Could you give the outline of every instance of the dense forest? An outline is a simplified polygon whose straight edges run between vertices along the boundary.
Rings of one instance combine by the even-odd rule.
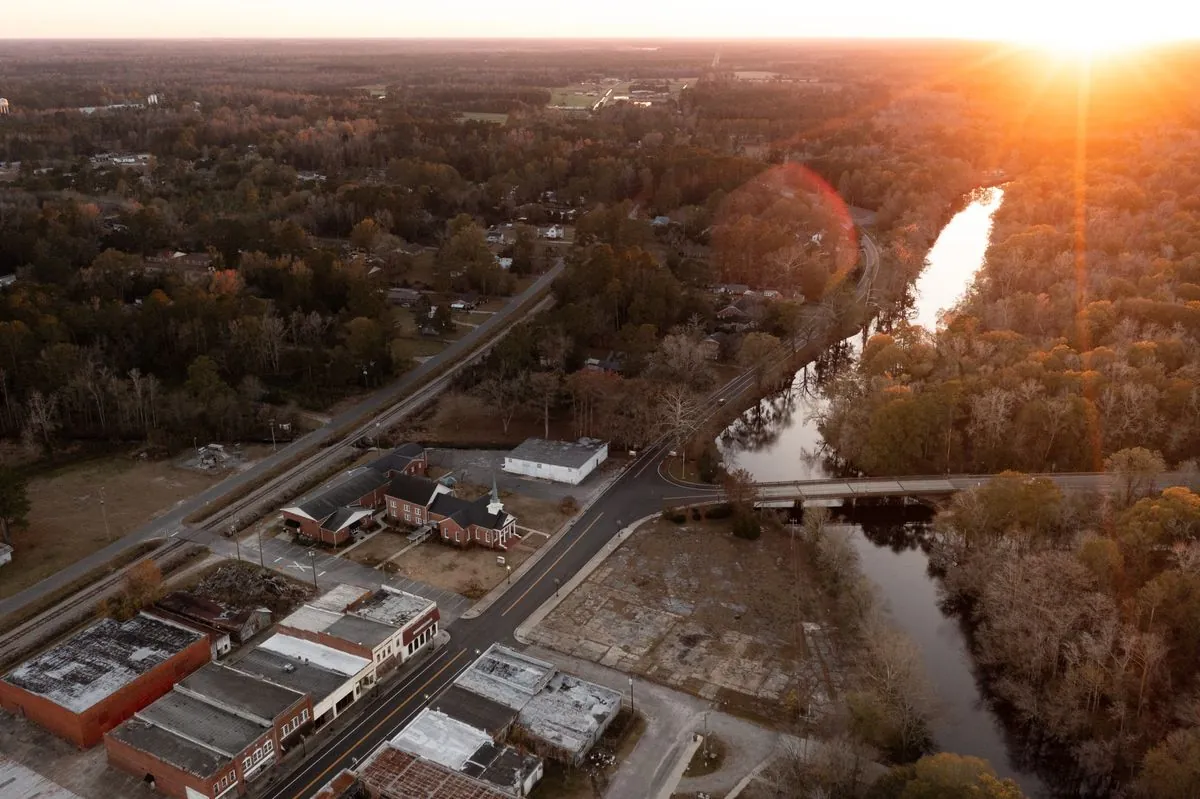
[[[881,284],[898,292],[916,269],[947,208],[990,165],[987,126],[957,112],[929,121],[921,97],[938,104],[945,90],[898,93],[890,78],[831,50],[790,62],[749,47],[743,57],[831,84],[748,85],[715,74],[648,108],[618,101],[592,113],[565,113],[548,106],[551,87],[613,75],[661,79],[703,75],[709,56],[683,46],[668,52],[585,57],[555,49],[503,54],[380,47],[382,62],[325,50],[186,43],[172,47],[93,44],[71,53],[50,44],[17,48],[3,88],[14,110],[0,122],[0,271],[18,277],[0,296],[0,432],[47,452],[76,439],[145,440],[171,448],[198,437],[266,439],[269,421],[293,404],[316,409],[402,374],[422,349],[397,333],[397,311],[385,300],[390,287],[417,288],[432,320],[438,297],[511,294],[524,274],[545,270],[564,255],[569,271],[554,289],[558,304],[471,378],[494,398],[527,397],[530,378],[546,384],[530,413],[572,412],[577,428],[636,444],[658,430],[660,391],[682,371],[696,373],[684,386],[703,388],[711,370],[699,353],[701,339],[718,329],[713,282],[745,282],[779,296],[751,310],[763,322],[743,354],[740,334],[722,348],[721,358],[754,365],[777,359],[811,326],[797,305],[848,300],[836,290],[862,276],[846,202],[873,208],[886,263]],[[577,383],[607,379],[621,388],[562,391],[566,378],[598,354],[613,353],[622,369],[575,378]],[[655,397],[641,423],[612,419],[587,397]],[[573,245],[553,255],[535,240],[537,225],[572,223]],[[515,223],[516,239],[497,252],[488,231]],[[563,342],[561,358],[535,354],[546,340]],[[936,142],[950,139],[981,142],[949,153]],[[452,333],[454,322],[438,316],[435,330]],[[500,112],[502,121],[472,117]]]

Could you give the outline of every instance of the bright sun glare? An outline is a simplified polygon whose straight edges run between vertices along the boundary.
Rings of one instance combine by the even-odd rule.
[[[1095,57],[1137,49],[1167,42],[1175,38],[1175,32],[1168,29],[1149,30],[1145,27],[1132,24],[1128,18],[1097,15],[1086,19],[1072,19],[1056,25],[1047,25],[1020,38],[1022,42],[1059,55],[1082,57]]]

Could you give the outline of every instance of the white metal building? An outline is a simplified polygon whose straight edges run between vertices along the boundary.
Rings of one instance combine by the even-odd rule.
[[[531,437],[505,456],[503,468],[506,472],[575,485],[579,484],[608,457],[608,443],[596,439],[582,438],[575,442],[553,441]]]

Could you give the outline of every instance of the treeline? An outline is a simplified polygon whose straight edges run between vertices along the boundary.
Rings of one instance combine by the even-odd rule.
[[[1050,482],[1007,473],[983,487],[959,494],[938,520],[932,560],[944,571],[947,599],[971,624],[973,649],[988,684],[1018,728],[1025,753],[1056,790],[1070,795],[1109,795],[1122,786],[1153,799],[1186,799],[1200,790],[1195,753],[1200,750],[1200,538],[1200,497],[1185,488],[1150,491],[1165,467],[1159,455],[1139,448],[1117,452],[1106,463],[1119,485],[1113,496],[1066,496]]]
[[[1105,455],[1135,445],[1160,451],[1172,464],[1190,460],[1200,454],[1200,203],[1200,139],[1194,131],[1170,128],[1090,155],[1084,225],[1077,226],[1071,163],[1049,163],[1011,183],[999,208],[986,261],[965,298],[936,333],[905,327],[871,337],[855,370],[834,384],[821,430],[840,458],[865,471],[880,474],[963,472],[1096,470]]]

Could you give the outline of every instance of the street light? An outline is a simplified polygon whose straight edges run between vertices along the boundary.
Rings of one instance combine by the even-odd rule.
[[[315,563],[316,552],[310,548],[307,552],[312,567],[313,581],[314,588],[318,588],[317,579],[317,573]]]
[[[631,708],[631,714],[636,712],[635,706],[634,693],[634,680],[633,676],[629,676],[628,679],[630,692]]]
[[[506,565],[507,577],[507,584],[511,585],[511,575],[512,569],[511,565]]]
[[[276,443],[275,430],[275,421],[272,417],[269,421],[271,431],[272,443],[272,447],[273,453],[277,451]]]

